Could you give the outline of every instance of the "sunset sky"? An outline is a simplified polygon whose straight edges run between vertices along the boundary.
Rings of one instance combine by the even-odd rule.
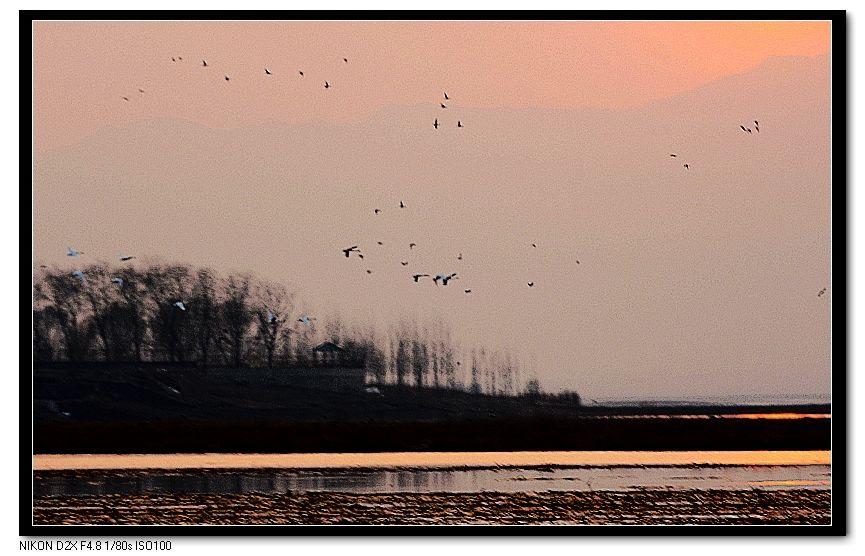
[[[464,349],[479,345],[514,351],[548,389],[571,388],[593,397],[669,397],[828,394],[831,362],[830,104],[831,32],[828,22],[249,22],[55,23],[35,23],[33,53],[35,260],[67,267],[66,247],[73,244],[96,260],[113,260],[119,252],[260,274],[289,284],[311,311],[375,324],[382,331],[399,318],[449,321]],[[459,272],[455,289],[416,288],[398,262],[411,256],[411,272]],[[342,257],[341,248],[361,243],[373,274]],[[760,120],[760,134],[740,131],[755,120]],[[404,251],[410,239],[420,246],[412,255]]]

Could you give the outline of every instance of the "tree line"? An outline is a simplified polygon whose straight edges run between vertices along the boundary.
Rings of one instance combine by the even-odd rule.
[[[33,278],[33,354],[36,363],[58,361],[83,362],[179,362],[202,366],[259,367],[303,366],[314,363],[313,346],[328,340],[343,348],[342,359],[363,364],[377,383],[403,387],[451,389],[498,395],[516,395],[539,391],[536,377],[524,384],[519,360],[514,355],[479,347],[463,348],[455,341],[448,325],[440,319],[424,325],[405,319],[393,325],[383,335],[370,326],[348,326],[339,316],[313,321],[312,325],[301,323],[295,305],[297,296],[280,283],[261,279],[250,273],[232,273],[224,276],[210,268],[196,268],[186,264],[156,264],[113,267],[104,262],[86,266],[74,274],[60,268],[39,267]]]

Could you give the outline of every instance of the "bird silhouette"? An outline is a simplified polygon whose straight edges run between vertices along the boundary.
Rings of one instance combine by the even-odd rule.
[[[465,288],[464,293],[469,294],[473,291],[470,289],[466,289]]]
[[[343,60],[345,63],[349,63],[348,62],[347,58],[343,58]]]
[[[532,287],[534,286],[534,282],[528,282],[528,287]]]
[[[448,286],[448,281],[454,279],[458,279],[458,277],[455,272],[453,274],[446,276],[442,276],[442,281],[444,286]]]
[[[436,130],[439,126],[439,124],[437,119],[435,119],[433,126]]]
[[[533,248],[537,248],[537,245],[534,243],[531,244]]]
[[[677,154],[671,154],[668,156],[673,157],[677,157]]]
[[[416,245],[416,243],[410,243],[409,245],[410,249],[413,249]]]
[[[400,201],[400,208],[406,208],[403,202],[404,201]]]
[[[689,164],[684,164],[683,167],[688,170],[690,169],[690,168]]]
[[[380,209],[376,208],[375,207],[374,212],[375,214],[379,214],[381,211]]]
[[[747,128],[746,128],[742,125],[740,125],[740,129],[741,128],[743,132],[747,132]]]
[[[175,57],[172,57],[171,60],[172,62],[176,62],[176,61]]]
[[[462,253],[459,253],[458,258],[458,260],[462,260],[463,256],[462,258]]]
[[[827,289],[825,287],[818,292],[817,297],[821,297],[825,294]]]
[[[124,99],[123,100],[128,102],[129,100],[129,98],[125,96],[124,96],[120,98]]]
[[[121,254],[119,257],[119,260],[122,261],[128,261],[137,257],[133,256],[126,256]]]
[[[72,247],[67,247],[67,256],[74,257],[84,254],[83,252],[78,251]]]
[[[576,260],[576,264],[580,264],[580,261],[578,260]]]
[[[358,246],[352,246],[352,247],[341,250],[345,253],[346,258],[350,257],[350,253],[354,251],[358,251],[359,256],[360,254],[358,248]]]
[[[178,300],[173,305],[182,311],[186,311],[186,309],[185,305],[182,301]]]
[[[324,87],[326,89],[330,88],[329,82],[326,81]]]
[[[184,59],[182,57],[178,57],[178,60],[181,61]]]
[[[447,107],[444,103],[440,103],[440,105],[442,109],[446,109]]]
[[[299,71],[299,75],[302,76],[304,76],[304,72],[303,71]]]
[[[444,94],[444,99],[446,100],[450,100],[450,98],[447,94],[446,92],[442,93]]]
[[[414,282],[419,282],[419,279],[423,277],[427,277],[431,275],[427,274],[416,274],[414,275],[413,276]]]
[[[464,126],[461,123],[461,121],[458,121],[458,125],[457,126],[458,128],[462,128]]]
[[[230,80],[229,76],[224,76],[225,81],[230,81]]]
[[[146,91],[142,90],[144,89],[138,88],[138,92],[141,94],[142,94]]]
[[[377,244],[381,246],[382,244],[383,246],[383,242],[379,241],[377,241]]]
[[[400,264],[403,266],[407,266],[409,264],[408,261],[400,261]]]
[[[266,67],[264,70],[266,75],[272,75],[272,74]]]
[[[438,286],[438,282],[444,278],[444,275],[442,274],[437,274],[434,278],[433,276],[433,281],[436,286]]]
[[[202,60],[202,67],[207,67],[208,65],[206,61],[207,60]]]
[[[759,132],[759,125],[758,121],[754,120],[756,131]]]

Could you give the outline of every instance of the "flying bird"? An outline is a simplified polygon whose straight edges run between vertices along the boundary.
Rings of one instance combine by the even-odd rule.
[[[266,75],[272,75],[272,74],[266,67],[264,70]]]
[[[304,75],[303,71],[299,71],[299,75],[302,76]]]
[[[446,109],[447,107],[444,103],[440,103],[440,105],[442,109]]]
[[[534,286],[534,282],[528,282],[528,287],[532,287]]]
[[[230,78],[228,76],[224,76],[225,81],[230,81]]]
[[[343,58],[344,62],[347,63],[348,63],[348,62],[347,58]]]
[[[183,311],[186,311],[186,308],[183,302],[179,300],[172,305]]]
[[[400,201],[400,208],[406,208],[403,202],[404,201]]]
[[[143,89],[139,88],[138,91],[139,93],[143,94],[145,91]]]
[[[329,82],[326,81],[324,87],[326,89],[330,88]]]
[[[342,250],[347,258],[349,257],[351,252],[356,251],[358,251],[358,254],[360,254],[359,251],[358,246],[353,246],[349,248],[347,248]]]
[[[459,122],[458,120],[458,126],[456,127],[461,128],[463,127],[460,120]]]
[[[172,62],[176,62],[176,61],[175,57],[172,57],[171,60]]]
[[[207,67],[208,65],[206,61],[207,60],[202,60],[202,65],[203,67]]]
[[[439,126],[439,124],[438,122],[436,118],[433,125],[436,130]]]
[[[447,276],[442,276],[443,286],[447,286],[449,280],[454,279],[458,279],[456,272],[452,274]]]
[[[431,275],[427,274],[416,274],[414,275],[413,276],[414,282],[419,282],[419,279],[422,277],[427,277]]]
[[[124,282],[122,278],[118,277],[113,277],[111,280],[112,283],[122,286]]]
[[[534,243],[531,244],[533,248],[537,248],[537,245]]]
[[[444,92],[444,99],[446,100],[450,100],[450,97],[446,94],[448,93]]]
[[[668,156],[673,157],[677,157],[677,154],[671,154]]]
[[[133,256],[126,256],[121,254],[119,257],[119,260],[122,261],[128,261],[137,257]]]
[[[689,164],[687,164],[687,163],[683,165],[684,168],[688,170],[690,169]]]
[[[369,269],[367,269],[366,272],[368,274],[372,274],[372,271]]]
[[[129,100],[129,98],[125,96],[122,96],[121,98],[126,101],[128,102]]]
[[[374,213],[377,214],[378,214],[382,211],[380,209],[376,208],[375,210],[374,208]]]
[[[407,266],[409,264],[408,261],[402,261],[399,263],[403,266]]]
[[[473,291],[470,289],[466,289],[465,288],[464,293],[469,294]]]
[[[383,245],[383,242],[379,241],[377,241],[378,246],[379,245]]]
[[[409,245],[410,249],[412,249],[417,245],[414,243],[410,243]]]
[[[462,258],[462,253],[459,253],[458,258],[458,260],[462,260],[463,256]]]
[[[759,125],[758,121],[754,120],[756,131],[759,132]]]
[[[826,292],[826,288],[823,288],[818,292],[817,297],[822,297]]]
[[[67,247],[67,256],[74,257],[84,254],[84,253],[78,251],[72,247]]]

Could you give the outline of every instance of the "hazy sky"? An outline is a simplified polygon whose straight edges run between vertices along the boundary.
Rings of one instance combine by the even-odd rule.
[[[440,318],[451,323],[462,346],[511,347],[547,386],[575,388],[589,396],[685,396],[747,394],[827,394],[830,374],[830,31],[828,23],[441,23],[37,23],[34,43],[35,253],[38,260],[65,265],[67,244],[109,261],[120,251],[230,270],[247,270],[288,283],[313,310],[380,324],[404,317],[424,323]],[[460,279],[446,289],[411,283],[412,272],[459,272]],[[367,259],[346,261],[339,249],[360,243]]]

